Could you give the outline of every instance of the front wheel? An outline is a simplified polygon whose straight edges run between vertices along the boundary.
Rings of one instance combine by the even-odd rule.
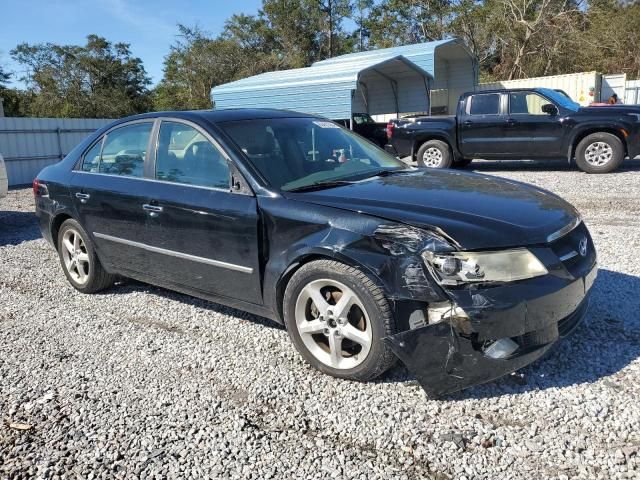
[[[116,278],[104,270],[84,229],[76,220],[68,219],[61,225],[57,239],[57,248],[61,264],[66,277],[73,287],[84,293],[95,293],[112,285]]]
[[[289,334],[295,347],[307,362],[317,369],[332,376],[360,381],[367,381],[380,375],[396,362],[394,354],[381,340],[396,331],[387,300],[382,291],[369,277],[356,268],[332,260],[318,260],[304,265],[294,274],[287,286],[284,297],[284,319]]]
[[[448,144],[439,140],[430,140],[422,144],[417,153],[417,157],[416,158],[418,165],[431,168],[449,168],[452,164],[452,155],[451,150]]]
[[[576,149],[576,163],[581,170],[588,173],[608,173],[618,168],[624,158],[624,147],[620,139],[614,135],[607,133],[594,133],[584,138],[578,145]]]

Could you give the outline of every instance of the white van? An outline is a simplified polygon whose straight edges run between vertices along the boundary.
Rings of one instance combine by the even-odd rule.
[[[8,189],[8,180],[5,166],[3,157],[0,153],[0,198],[6,197]]]

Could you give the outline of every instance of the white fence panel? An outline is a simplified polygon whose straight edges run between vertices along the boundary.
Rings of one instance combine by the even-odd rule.
[[[39,171],[46,166],[58,162],[88,135],[113,120],[107,119],[74,119],[1,117],[0,122],[0,153],[4,158],[10,186],[27,184],[31,183]]]

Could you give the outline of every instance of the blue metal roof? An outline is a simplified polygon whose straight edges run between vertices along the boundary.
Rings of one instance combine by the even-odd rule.
[[[475,65],[475,58],[460,39],[452,38],[444,40],[343,55],[314,63],[311,67],[265,73],[214,87],[211,94],[215,109],[244,108],[268,108],[297,110],[334,119],[346,119],[351,117],[355,92],[359,85],[359,79],[376,74],[386,82],[401,79],[400,88],[396,85],[394,94],[387,87],[382,94],[379,87],[374,95],[395,95],[397,111],[420,111],[427,108],[419,98],[424,96],[425,87],[422,83],[422,78],[428,78],[430,86],[436,85],[436,51],[442,47],[446,59],[471,59]],[[412,76],[420,81],[408,82],[406,76]],[[446,74],[441,80],[447,82]],[[443,73],[443,69],[439,67],[438,72]]]
[[[397,70],[398,62],[404,64],[404,68],[427,78],[432,77],[429,73],[403,56],[391,53],[367,58],[362,58],[347,62],[318,64],[306,68],[269,72],[214,87],[211,93],[215,109],[242,108],[252,108],[256,107],[297,110],[336,119],[350,118],[352,106],[352,91],[357,88],[359,76],[370,70],[381,71],[387,66],[396,65],[390,70]]]
[[[456,45],[462,48],[467,55],[475,61],[475,57],[468,49],[462,40],[455,38],[450,38],[441,40],[409,45],[347,54],[316,62],[312,66],[324,66],[346,64],[353,62],[364,61],[374,61],[378,59],[401,55],[429,73],[435,79],[436,75],[435,68],[435,53],[437,48],[447,45]]]

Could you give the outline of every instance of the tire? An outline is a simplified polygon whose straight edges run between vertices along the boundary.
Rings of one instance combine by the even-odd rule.
[[[472,163],[473,159],[458,159],[460,160],[454,161],[452,167],[455,168],[462,168],[460,169],[466,168]]]
[[[285,325],[293,344],[306,362],[321,372],[335,377],[359,381],[368,381],[381,375],[395,363],[396,358],[390,349],[382,342],[382,338],[395,333],[395,325],[388,302],[383,292],[368,276],[358,269],[333,260],[317,260],[304,265],[292,276],[285,291],[283,305]],[[341,304],[337,303],[346,293],[356,297],[348,311],[346,317],[338,312],[327,312],[324,307],[331,309]],[[309,295],[310,291],[318,293],[312,299]],[[319,320],[323,309],[325,313],[324,320]],[[322,303],[322,308],[317,308],[316,302]],[[338,351],[338,355],[332,355],[331,351]],[[358,342],[351,340],[358,337]]]
[[[416,160],[418,165],[431,168],[450,168],[452,164],[452,155],[451,150],[448,144],[439,140],[429,140],[421,145],[417,153]]]
[[[69,282],[74,288],[83,293],[95,293],[111,286],[116,281],[116,276],[106,272],[99,261],[94,248],[86,232],[76,220],[68,219],[60,227],[57,239],[57,248],[62,268]]]
[[[623,160],[625,155],[624,147],[621,140],[614,135],[607,133],[600,132],[589,135],[580,141],[576,149],[575,156],[578,167],[583,171],[587,173],[608,173],[617,169]]]

